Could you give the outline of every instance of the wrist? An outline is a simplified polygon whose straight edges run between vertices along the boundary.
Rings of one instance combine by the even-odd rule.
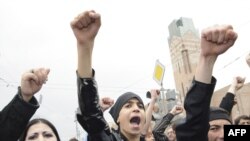
[[[199,62],[197,66],[195,76],[195,80],[203,83],[210,84],[211,82],[212,75],[214,64],[216,60],[216,57],[214,56],[207,56],[209,57],[201,55],[199,61]]]
[[[27,102],[29,102],[31,100],[32,96],[28,96],[22,95],[22,99]]]
[[[94,39],[93,41],[81,42],[77,41],[77,48],[80,49],[87,49],[92,50],[94,45]]]
[[[153,98],[152,97],[151,102],[154,102],[154,104],[157,100],[157,98]]]
[[[175,116],[176,115],[174,111],[170,111],[171,114]]]
[[[26,102],[29,102],[31,100],[32,96],[31,94],[31,96],[23,93],[21,89],[20,88],[20,93],[19,94],[20,98]]]
[[[228,90],[228,92],[234,94],[234,96],[236,92],[236,88],[234,87],[230,87]]]

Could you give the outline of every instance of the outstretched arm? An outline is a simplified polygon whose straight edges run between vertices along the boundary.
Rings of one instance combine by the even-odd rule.
[[[78,61],[77,74],[77,78],[78,100],[80,112],[77,115],[77,119],[80,124],[84,129],[84,130],[88,132],[88,140],[91,141],[96,140],[100,141],[104,140],[109,139],[110,131],[107,123],[103,116],[103,112],[100,106],[99,101],[99,97],[98,93],[97,84],[94,78],[94,71],[92,68],[92,54],[94,45],[94,41],[99,29],[101,25],[101,19],[100,14],[96,13],[96,12],[92,10],[90,11],[86,11],[78,15],[71,23],[71,27],[76,38],[77,42]]]
[[[150,91],[151,99],[151,100],[146,110],[146,124],[145,122],[144,127],[141,134],[144,135],[146,135],[148,131],[151,124],[152,116],[153,109],[157,99],[160,93],[160,91],[155,89],[154,89]]]
[[[183,112],[183,107],[179,105],[175,105],[168,114],[165,115],[160,121],[159,123],[154,126],[153,133],[156,140],[166,140],[166,141],[168,140],[167,137],[164,132],[171,122],[174,117],[179,114]]]
[[[216,61],[217,57],[227,51],[235,42],[237,38],[237,33],[233,29],[232,25],[224,25],[220,26],[215,26],[207,28],[202,31],[201,38],[201,51],[198,65],[196,69],[195,78],[189,90],[185,99],[184,106],[186,113],[186,119],[184,123],[176,126],[177,140],[180,141],[188,141],[203,140],[203,141],[207,140],[207,136],[209,124],[208,120],[209,114],[209,110],[211,98],[213,93],[216,81],[212,76],[213,68]]]
[[[21,85],[18,89],[17,95],[13,98],[11,102],[0,112],[0,140],[13,141],[18,139],[28,123],[30,119],[34,114],[39,107],[39,105],[37,101],[34,97],[35,94],[42,88],[43,84],[47,81],[47,77],[49,73],[49,69],[41,68],[37,68],[39,69],[34,69],[31,71],[24,72],[21,79]]]
[[[236,104],[235,101],[236,92],[243,87],[245,80],[245,78],[238,76],[239,77],[234,77],[232,83],[229,88],[226,94],[223,98],[219,106],[220,107],[228,111],[230,115],[232,110],[232,109],[235,104]]]
[[[101,19],[100,14],[99,14],[92,10],[93,11],[86,11],[78,15],[71,23],[71,27],[75,36],[77,41],[78,61],[78,69],[77,67],[79,77],[84,78],[92,78],[92,53],[94,45],[94,41],[99,29],[101,25]]]

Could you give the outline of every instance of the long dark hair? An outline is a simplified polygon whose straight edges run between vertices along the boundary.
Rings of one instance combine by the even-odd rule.
[[[42,123],[47,125],[51,128],[57,139],[57,141],[60,141],[60,138],[58,133],[54,125],[49,121],[45,119],[41,118],[38,118],[31,120],[26,127],[23,133],[19,139],[19,141],[25,141],[25,139],[27,135],[27,133],[29,129],[32,125],[34,125],[38,123]]]

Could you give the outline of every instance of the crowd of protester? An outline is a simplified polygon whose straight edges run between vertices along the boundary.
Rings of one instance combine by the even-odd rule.
[[[235,98],[237,91],[244,86],[245,78],[238,76],[233,78],[233,81],[218,107],[210,106],[211,100],[217,80],[212,74],[215,63],[219,56],[225,53],[229,48],[233,46],[238,36],[231,25],[216,25],[203,29],[201,33],[201,51],[195,75],[187,93],[183,105],[176,105],[165,115],[156,121],[153,114],[155,109],[160,92],[158,89],[150,89],[151,101],[146,106],[141,97],[136,93],[129,91],[120,95],[115,102],[112,98],[107,97],[99,99],[97,83],[95,76],[96,71],[92,65],[92,59],[95,39],[101,26],[101,15],[92,10],[90,11],[85,11],[81,13],[73,19],[70,25],[77,42],[77,69],[76,73],[78,102],[79,109],[76,115],[78,121],[81,126],[87,133],[84,140],[91,141],[183,141],[214,141],[224,139],[224,125],[250,125],[250,116],[246,115],[241,115],[233,120],[231,114],[232,108],[237,102]],[[14,98],[0,111],[0,141],[33,141],[37,140],[60,141],[60,137],[55,126],[47,119],[39,118],[31,119],[39,107],[39,104],[34,95],[39,92],[48,79],[50,69],[44,68],[34,68],[22,74],[21,83]],[[118,128],[112,128],[105,119],[103,112],[110,108],[109,112]],[[186,116],[177,123],[172,119],[182,113]],[[247,63],[250,67],[250,54],[246,58]],[[70,141],[77,141],[77,138],[71,138]]]

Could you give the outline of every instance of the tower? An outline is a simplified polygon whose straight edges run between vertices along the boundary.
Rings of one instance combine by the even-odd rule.
[[[173,70],[175,82],[176,89],[178,92],[180,97],[179,98],[182,103],[184,99],[194,76],[196,66],[197,66],[199,54],[200,54],[200,40],[198,31],[195,27],[193,23],[192,19],[188,18],[181,17],[181,18],[177,20],[173,20],[168,27],[169,31],[169,39],[168,37],[169,48]]]

